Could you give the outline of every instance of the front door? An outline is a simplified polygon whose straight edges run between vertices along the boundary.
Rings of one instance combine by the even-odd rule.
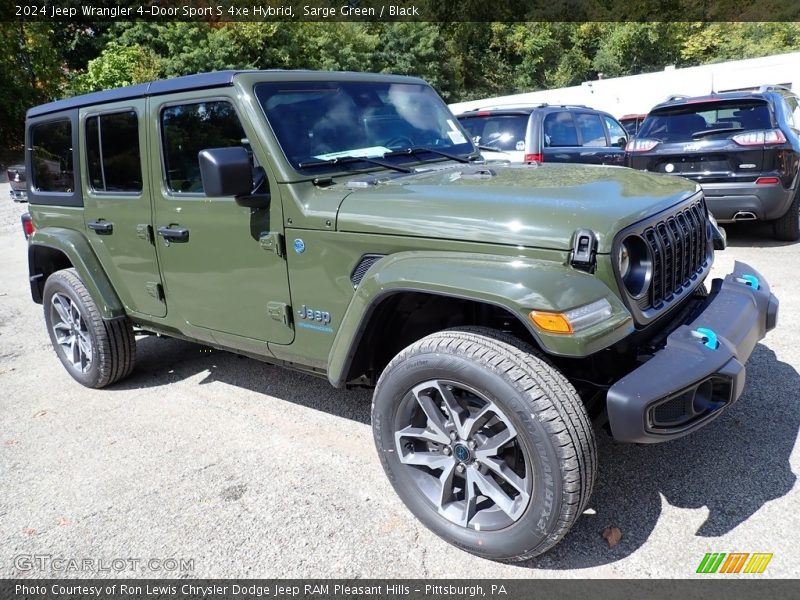
[[[94,251],[113,283],[119,297],[129,314],[139,314],[157,317],[165,316],[166,310],[151,224],[151,188],[143,173],[142,156],[146,155],[145,100],[139,99],[104,106],[101,110],[90,108],[81,110],[81,156],[85,167],[82,171],[84,193],[84,214],[87,236]]]
[[[237,345],[236,337],[246,347],[249,340],[287,344],[293,340],[293,331],[288,317],[289,295],[287,267],[276,234],[282,230],[282,210],[276,184],[251,126],[236,110],[232,88],[209,96],[210,92],[150,97],[149,115],[154,199],[154,222],[157,249],[171,318],[177,316],[191,326],[211,330],[216,339]],[[204,196],[197,155],[202,149],[242,146],[252,150],[254,161],[264,166],[273,196],[270,207],[254,209],[238,206],[233,198]]]

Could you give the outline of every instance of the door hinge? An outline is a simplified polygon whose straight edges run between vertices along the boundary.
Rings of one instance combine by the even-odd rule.
[[[290,326],[291,312],[290,306],[285,303],[279,302],[269,302],[267,305],[268,314],[272,319],[282,323],[286,326]]]
[[[277,232],[263,232],[259,238],[259,242],[262,248],[275,253],[279,257],[284,257],[284,250],[283,235]]]
[[[138,237],[151,243],[154,243],[153,229],[150,224],[137,224],[136,228]]]
[[[146,290],[151,296],[160,301],[163,300],[164,296],[163,288],[161,284],[157,282],[147,282],[145,285]]]

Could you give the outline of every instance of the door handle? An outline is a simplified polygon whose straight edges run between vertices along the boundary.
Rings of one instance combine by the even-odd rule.
[[[165,241],[174,242],[186,242],[189,238],[189,230],[184,228],[175,228],[168,226],[159,226],[157,229],[157,234],[162,237]]]
[[[92,221],[87,224],[88,227],[93,230],[99,235],[110,235],[113,231],[113,223],[102,220],[95,220],[97,221]]]

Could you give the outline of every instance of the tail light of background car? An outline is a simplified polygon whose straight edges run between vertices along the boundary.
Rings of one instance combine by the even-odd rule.
[[[544,161],[544,157],[543,153],[532,153],[530,154],[525,154],[524,158],[524,162],[536,162],[540,163]]]
[[[783,133],[778,129],[771,129],[773,130],[751,131],[732,136],[732,140],[739,145],[744,146],[764,145],[783,144],[787,141]]]
[[[33,234],[35,230],[30,213],[25,212],[21,217],[22,226],[25,237],[27,239]]]
[[[651,150],[657,146],[660,142],[658,140],[646,139],[634,139],[627,143],[625,150],[628,152],[647,152]]]
[[[778,184],[781,180],[777,177],[759,177],[755,183],[759,185],[771,185]]]

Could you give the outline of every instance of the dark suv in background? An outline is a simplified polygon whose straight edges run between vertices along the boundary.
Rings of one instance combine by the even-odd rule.
[[[624,165],[624,150],[628,135],[616,119],[607,113],[583,106],[552,105],[541,104],[532,106],[478,109],[458,115],[458,119],[487,159],[505,159],[515,162],[562,162],[614,165]]]
[[[773,222],[775,237],[786,242],[800,239],[800,198],[798,184],[798,165],[800,161],[800,102],[797,95],[784,88],[765,85],[757,91],[721,93],[703,97],[675,99],[658,105],[651,110],[634,140],[627,145],[627,165],[638,169],[687,177],[701,184],[710,210],[719,222],[760,220]]]

